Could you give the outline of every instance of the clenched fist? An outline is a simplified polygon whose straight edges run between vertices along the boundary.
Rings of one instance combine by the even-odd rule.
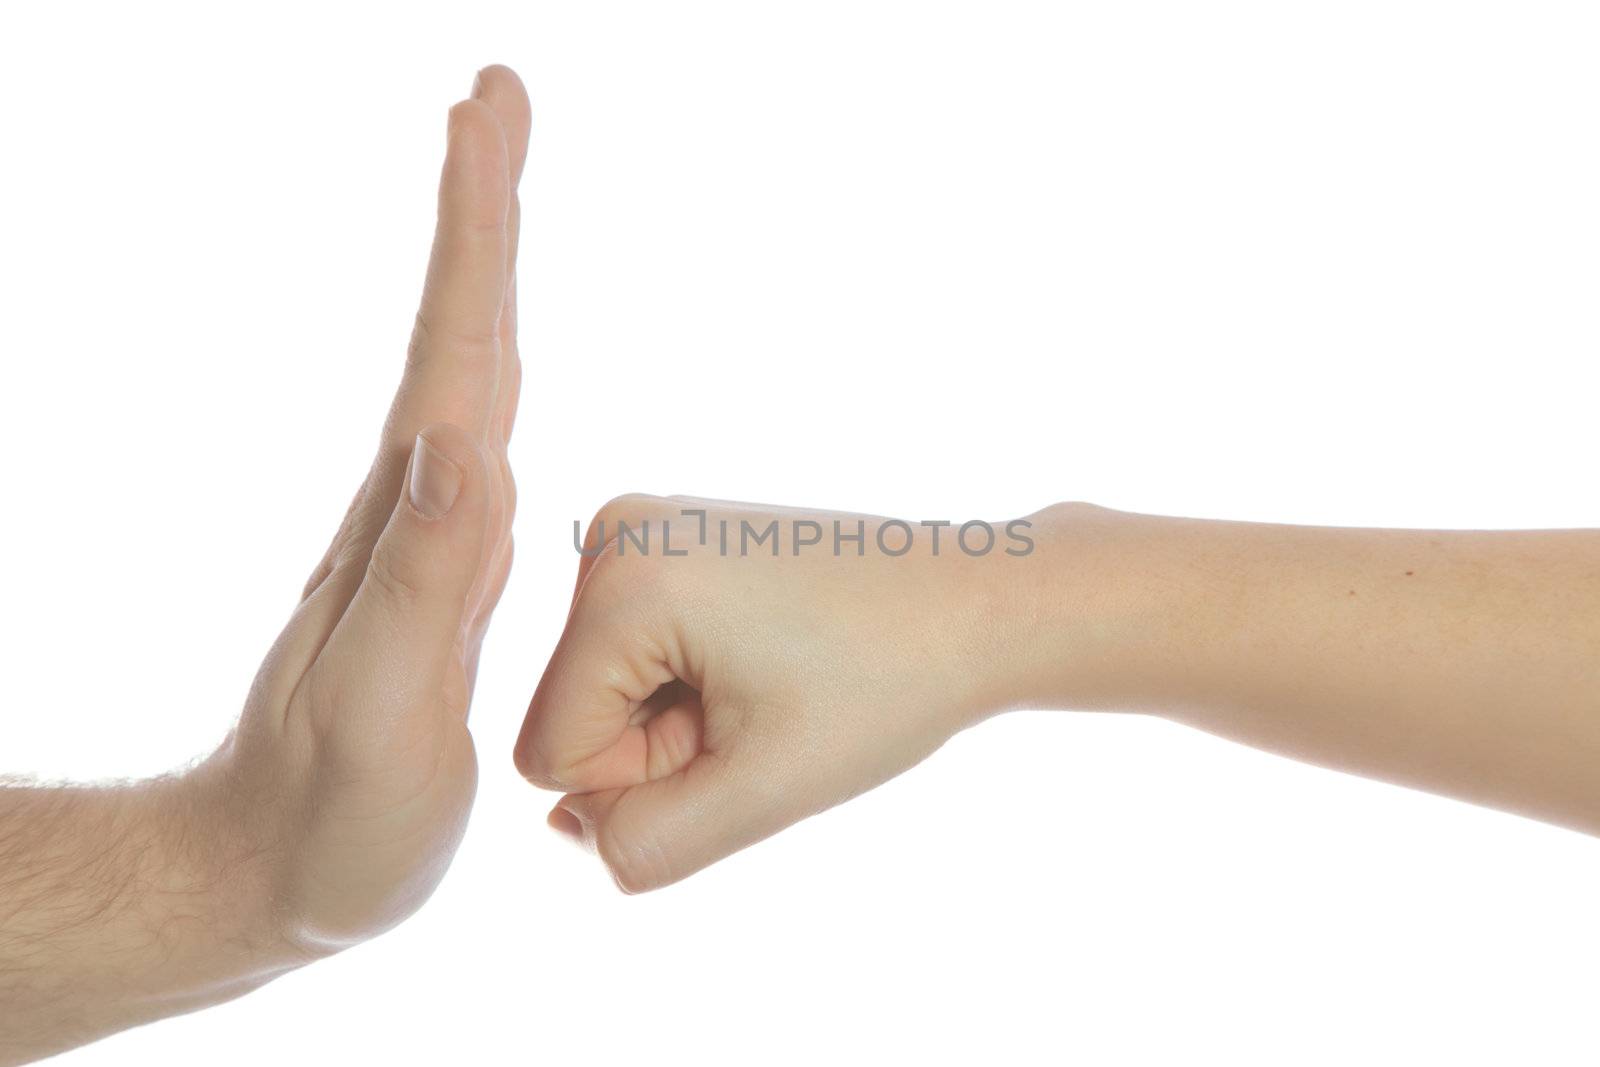
[[[934,524],[676,498],[629,496],[610,502],[591,523],[567,627],[532,700],[516,750],[517,767],[533,783],[570,792],[550,815],[552,824],[592,845],[625,891],[642,891],[670,883],[796,821],[867,790],[921,760],[961,728],[1019,700],[1018,665],[1043,553],[1034,522]]]
[[[1600,833],[1599,706],[1594,683],[1600,640],[1600,534],[1590,530],[1508,531],[1356,530],[1166,518],[1063,503],[1011,524],[933,524],[678,499],[626,497],[609,504],[592,524],[566,629],[532,700],[516,752],[521,771],[535,783],[567,790],[550,822],[595,848],[625,891],[664,885],[906,769],[959,730],[997,711],[1026,706],[1143,711],[1288,754]]]

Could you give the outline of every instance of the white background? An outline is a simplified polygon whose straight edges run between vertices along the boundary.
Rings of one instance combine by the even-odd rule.
[[[117,1037],[62,1060],[75,1064],[858,1062],[1594,1063],[1600,844],[1572,833],[1263,755],[1150,719],[1039,713],[986,723],[899,780],[664,892],[631,900],[543,824],[551,800],[516,777],[508,751],[571,592],[571,523],[620,491],[679,492],[922,517],[1010,517],[1062,498],[1157,512],[1315,523],[1505,527],[1595,524],[1595,358],[1600,349],[1600,29],[1592,5],[1525,3],[517,3],[418,6],[38,4],[8,10],[0,37],[0,285],[4,330],[0,767],[50,778],[153,774],[206,752],[220,739],[363,471],[402,359],[427,248],[446,109],[488,61],[517,66],[535,102],[521,275],[527,380],[514,458],[522,490],[518,567],[486,649],[473,723],[485,772],[470,833],[438,896],[397,932],[227,1006]]]

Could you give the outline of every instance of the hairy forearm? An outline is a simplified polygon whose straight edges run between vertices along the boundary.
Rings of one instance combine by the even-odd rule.
[[[293,966],[297,957],[276,935],[269,887],[263,884],[252,851],[222,831],[216,791],[204,787],[207,767],[189,776],[114,787],[0,788],[0,1064],[27,1062],[137,1024],[203,1007],[248,991]]]
[[[1141,709],[1294,757],[1517,812],[1600,834],[1600,531],[1426,531],[1320,528],[1162,518],[1069,506],[1045,512],[1046,537],[1030,609],[1038,622],[1028,702]],[[1086,606],[1095,623],[1087,629],[1072,616]]]

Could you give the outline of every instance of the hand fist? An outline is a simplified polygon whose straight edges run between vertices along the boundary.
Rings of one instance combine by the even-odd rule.
[[[531,702],[515,753],[519,770],[534,783],[570,792],[551,814],[551,823],[595,848],[624,892],[637,892],[668,884],[778,830],[877,785],[927,756],[953,733],[1007,703],[1009,696],[989,683],[1012,647],[1032,546],[1029,522],[935,526],[856,515],[816,513],[710,501],[629,496],[609,503],[592,522],[567,627]]]

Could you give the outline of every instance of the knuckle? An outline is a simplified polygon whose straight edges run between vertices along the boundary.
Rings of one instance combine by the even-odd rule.
[[[595,840],[596,851],[621,892],[630,895],[646,892],[660,887],[672,881],[662,850],[650,834],[630,834],[621,819],[611,818],[602,821],[596,831]]]
[[[338,529],[323,558],[302,589],[302,601],[308,599],[333,576],[349,545],[359,528],[364,503],[368,497],[372,474],[370,473],[353,496],[341,521]]]
[[[513,568],[516,553],[514,537],[508,531],[498,550],[498,558],[491,573],[495,600],[503,592]]]
[[[516,350],[516,341],[514,335],[508,340],[502,340],[502,353],[508,365],[505,371],[505,389],[501,399],[497,429],[503,446],[512,437],[520,404],[520,393],[523,374],[521,359]]]
[[[333,557],[334,553],[332,548],[303,586],[300,599],[304,602],[312,597],[334,573]]]
[[[585,554],[595,557],[596,565],[607,556],[647,557],[655,553],[642,547],[649,544],[652,536],[659,539],[661,522],[665,516],[667,503],[663,498],[631,492],[614,498],[600,508],[590,520],[582,544]]]
[[[305,600],[309,601],[323,597],[334,596],[347,600],[360,585],[369,561],[366,556],[353,547],[340,546],[320,568],[320,578],[313,588],[308,584]]]
[[[540,788],[566,792],[570,784],[564,761],[558,758],[553,750],[560,746],[552,744],[548,707],[549,695],[548,682],[541,681],[528,710],[521,734],[518,739],[513,753],[515,766],[521,776],[530,783]]]
[[[424,364],[441,351],[448,351],[458,362],[499,365],[499,332],[491,327],[471,327],[432,315],[425,310],[419,310],[416,315],[407,354],[407,365],[414,367]]]
[[[611,618],[628,603],[640,604],[653,602],[649,596],[658,586],[667,568],[661,566],[659,555],[652,553],[642,554],[633,547],[624,548],[620,538],[610,536],[594,558],[580,598],[587,610],[601,612],[600,618]]]
[[[537,744],[526,742],[515,750],[514,761],[518,773],[531,784],[542,789],[559,791],[564,789],[564,782]]]
[[[521,774],[525,781],[539,789],[555,792],[565,792],[566,788],[558,776],[538,768],[519,768]]]
[[[590,525],[591,533],[595,532],[603,521],[608,528],[614,528],[618,521],[636,525],[659,513],[666,502],[663,498],[641,493],[628,493],[612,498],[595,513]]]
[[[506,228],[504,216],[492,213],[480,213],[459,214],[451,219],[452,231],[466,240],[475,244],[485,244],[503,241],[506,237]]]
[[[364,580],[386,599],[402,608],[415,604],[423,596],[423,585],[420,578],[400,557],[390,546],[380,543],[373,552],[367,564]]]
[[[502,453],[499,458],[502,475],[502,495],[504,507],[503,512],[505,524],[509,528],[515,516],[518,502],[518,491],[513,471],[507,457]]]
[[[612,498],[601,509],[602,513],[608,511],[619,511],[648,509],[653,510],[665,502],[664,498],[651,494],[636,492],[627,492]]]

